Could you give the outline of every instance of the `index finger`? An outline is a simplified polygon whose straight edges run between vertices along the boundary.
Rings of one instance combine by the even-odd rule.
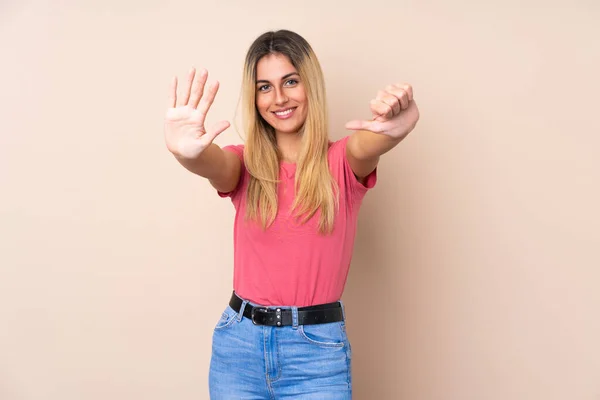
[[[404,90],[407,94],[409,102],[413,100],[413,89],[412,85],[408,84],[397,84],[393,86],[395,86],[400,89]]]
[[[176,106],[177,94],[177,78],[175,75],[171,80],[168,97],[168,107],[173,108]]]

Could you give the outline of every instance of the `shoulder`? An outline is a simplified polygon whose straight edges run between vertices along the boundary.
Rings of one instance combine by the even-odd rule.
[[[234,144],[230,145],[227,145],[221,148],[225,151],[228,151],[234,153],[243,163],[244,157],[243,157],[245,145],[243,144]]]
[[[357,194],[360,200],[366,191],[374,187],[377,179],[376,168],[367,176],[360,179],[356,176],[351,167],[347,155],[347,143],[351,136],[350,134],[336,141],[330,142],[328,152],[328,161],[330,169],[333,174],[337,179],[339,184],[345,186],[353,195]]]
[[[328,159],[346,159],[346,148],[348,140],[350,137],[349,135],[335,141],[330,141],[328,151]]]

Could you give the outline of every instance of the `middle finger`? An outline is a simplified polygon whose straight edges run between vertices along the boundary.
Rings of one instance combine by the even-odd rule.
[[[197,108],[200,101],[203,95],[205,85],[207,80],[208,72],[206,69],[202,69],[194,81],[192,86],[190,99],[188,104],[193,108]]]
[[[405,89],[396,87],[395,86],[392,86],[388,87],[387,92],[397,98],[397,99],[401,105],[401,109],[406,109],[408,107],[409,103],[409,97],[407,92]]]
[[[190,88],[195,75],[195,68],[192,67],[188,73],[186,85],[183,88],[183,93],[177,99],[177,106],[183,106],[187,104],[190,94]]]
[[[391,107],[394,116],[400,112],[401,108],[401,104],[396,96],[385,91],[379,91],[377,98],[377,100],[379,100],[385,103]]]

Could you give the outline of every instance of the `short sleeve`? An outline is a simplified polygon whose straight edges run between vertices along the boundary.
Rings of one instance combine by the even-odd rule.
[[[348,161],[346,147],[350,136],[347,136],[331,144],[328,156],[330,164],[332,167],[332,172],[339,177],[338,180],[343,180],[344,188],[348,196],[354,201],[361,201],[365,194],[377,184],[377,167],[368,175],[364,179],[364,184],[360,182],[354,173]]]
[[[236,197],[244,183],[246,173],[243,155],[244,149],[244,145],[229,145],[222,148],[223,151],[228,151],[233,153],[240,159],[242,166],[241,175],[238,183],[235,189],[229,192],[225,192],[217,191],[218,195],[223,198],[231,197],[232,199]]]

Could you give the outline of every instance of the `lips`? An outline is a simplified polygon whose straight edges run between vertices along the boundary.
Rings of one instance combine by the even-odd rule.
[[[294,113],[296,109],[296,107],[291,107],[293,108],[288,108],[275,111],[271,112],[279,119],[286,119],[291,117]]]

